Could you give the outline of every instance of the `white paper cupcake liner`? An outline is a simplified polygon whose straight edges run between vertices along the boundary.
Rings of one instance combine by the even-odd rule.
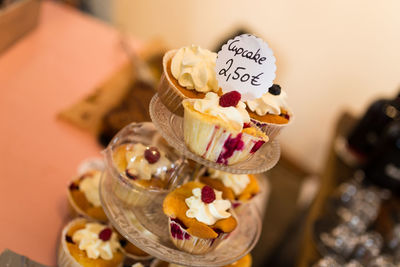
[[[199,238],[189,234],[179,223],[169,218],[169,231],[171,239],[175,246],[180,249],[189,253],[194,254],[204,254],[213,250],[223,241],[228,234],[224,233],[219,234],[217,238],[211,239]]]
[[[259,149],[264,142],[262,138],[243,133],[234,133],[220,126],[205,120],[189,107],[185,107],[184,120],[184,139],[186,144],[192,152],[208,160],[226,165],[231,165],[249,158]]]

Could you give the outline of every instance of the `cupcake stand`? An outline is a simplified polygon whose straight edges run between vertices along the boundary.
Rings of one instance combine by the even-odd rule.
[[[278,141],[274,140],[267,143],[248,160],[229,166],[216,163],[206,160],[192,153],[185,145],[183,135],[183,118],[171,113],[161,102],[157,94],[152,99],[149,109],[152,122],[134,123],[127,126],[113,138],[105,152],[106,169],[102,176],[100,188],[101,201],[105,212],[113,226],[127,239],[141,249],[159,259],[180,265],[195,266],[223,266],[238,260],[251,251],[259,239],[262,227],[259,208],[256,203],[257,195],[249,203],[243,204],[234,213],[238,222],[237,228],[214,251],[201,255],[194,255],[177,249],[170,240],[168,218],[163,212],[162,207],[163,200],[168,193],[180,184],[191,179],[207,167],[237,174],[255,174],[264,172],[272,168],[278,162],[280,155],[280,147]],[[168,147],[168,152],[175,157],[175,167],[174,171],[177,178],[168,190],[146,190],[144,195],[151,198],[151,204],[141,205],[128,204],[116,193],[114,185],[118,183],[129,190],[140,191],[144,188],[134,187],[123,179],[113,166],[112,154],[113,148],[125,143],[140,142],[146,145],[151,145],[163,148]]]

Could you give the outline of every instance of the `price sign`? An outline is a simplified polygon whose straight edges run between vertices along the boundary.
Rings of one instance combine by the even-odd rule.
[[[250,100],[261,97],[273,84],[276,69],[275,58],[272,51],[264,41],[252,35],[247,34],[243,34],[232,39],[227,42],[218,53],[216,64],[216,71],[218,83],[224,93],[232,91],[237,91],[241,93],[242,97],[242,101]]]

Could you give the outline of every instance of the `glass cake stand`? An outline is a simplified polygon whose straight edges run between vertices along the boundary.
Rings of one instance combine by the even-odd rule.
[[[164,214],[162,205],[165,197],[168,193],[184,182],[194,178],[196,173],[205,166],[236,174],[254,174],[264,172],[272,168],[278,162],[280,155],[280,147],[278,141],[269,142],[261,147],[252,157],[245,161],[229,166],[209,161],[192,153],[185,145],[183,135],[183,119],[171,113],[160,101],[156,93],[150,104],[150,114],[153,122],[133,123],[125,127],[114,137],[105,151],[105,167],[100,184],[100,196],[103,208],[112,225],[128,240],[144,251],[162,260],[180,265],[195,266],[220,266],[227,265],[238,260],[250,252],[257,242],[260,236],[262,225],[258,206],[255,201],[248,202],[232,212],[238,223],[234,231],[213,251],[200,255],[191,254],[177,249],[170,239],[168,217]],[[122,144],[142,143],[147,146],[154,146],[164,151],[172,163],[169,182],[165,189],[154,189],[145,188],[128,179],[125,173],[119,172],[113,160],[113,152]],[[187,161],[191,158],[195,163]]]
[[[241,258],[251,251],[259,239],[261,231],[261,219],[256,205],[252,203],[246,204],[236,213],[238,224],[236,228],[229,237],[229,239],[222,242],[214,251],[201,255],[193,255],[177,249],[170,240],[168,228],[169,228],[168,219],[162,209],[162,203],[166,194],[159,194],[153,200],[152,205],[137,207],[133,207],[125,203],[113,190],[112,181],[117,178],[104,172],[100,185],[100,193],[102,205],[105,212],[110,221],[117,230],[128,240],[144,251],[162,260],[176,264],[192,266],[221,266],[229,264]]]
[[[264,145],[252,156],[247,160],[229,166],[213,162],[205,159],[191,152],[187,147],[184,141],[183,130],[183,118],[176,115],[169,111],[161,101],[156,93],[151,100],[149,109],[151,118],[156,127],[160,130],[161,135],[166,139],[168,143],[186,157],[195,161],[205,166],[231,173],[238,174],[253,174],[265,172],[269,170],[275,166],[279,160],[280,156],[280,146],[278,140],[273,140],[272,142],[268,142]]]

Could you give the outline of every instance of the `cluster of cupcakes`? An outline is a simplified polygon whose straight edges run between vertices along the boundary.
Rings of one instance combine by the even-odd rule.
[[[260,98],[243,102],[239,91],[231,91],[224,94],[218,84],[216,77],[215,68],[217,54],[193,45],[170,51],[165,54],[163,61],[163,73],[158,88],[158,94],[162,103],[173,113],[184,118],[183,126],[184,138],[187,147],[194,153],[208,160],[226,165],[231,165],[248,159],[267,142],[275,138],[280,132],[292,119],[292,115],[286,103],[286,94],[279,85],[275,84],[264,94]]]
[[[97,168],[93,167],[88,167],[76,178],[71,181],[67,190],[67,194],[70,206],[71,214],[75,218],[66,225],[62,231],[58,253],[58,266],[62,267],[67,266],[85,266],[89,267],[93,266],[110,267],[129,265],[138,262],[149,265],[153,257],[140,249],[127,240],[110,225],[101,204],[99,190],[101,174],[103,168]]]
[[[151,263],[152,256],[136,247],[125,239],[108,224],[108,219],[101,205],[99,189],[101,175],[110,178],[110,191],[130,209],[139,208],[154,205],[162,205],[162,212],[169,218],[165,228],[168,232],[173,245],[179,250],[192,254],[206,254],[217,248],[221,242],[226,242],[240,223],[236,213],[261,192],[257,179],[254,175],[240,175],[209,168],[200,173],[183,171],[181,159],[171,148],[152,141],[122,140],[118,135],[106,151],[106,168],[102,171],[93,168],[87,170],[71,182],[68,188],[68,198],[74,213],[82,217],[67,224],[62,233],[58,259],[59,266],[121,266],[127,263],[126,259],[130,258],[129,264],[135,263],[134,267],[149,266],[163,266],[176,267],[177,265],[157,260]],[[216,54],[195,45],[167,52],[163,60],[163,73],[158,89],[158,94],[162,103],[172,112],[179,116],[183,116],[183,132],[185,145],[194,153],[210,161],[223,165],[231,165],[247,160],[268,142],[276,137],[279,133],[292,119],[292,115],[286,103],[286,95],[279,85],[274,85],[259,99],[244,102],[239,91],[222,92],[218,85],[215,70]],[[251,258],[249,254],[231,266],[251,266]],[[155,203],[162,195],[163,203]],[[146,122],[142,126],[146,129]]]
[[[237,219],[234,214],[237,202],[244,203],[248,201],[259,192],[257,180],[253,175],[235,175],[211,169],[208,169],[194,181],[185,183],[169,193],[164,199],[163,208],[164,212],[169,218],[169,231],[171,239],[178,249],[194,254],[203,254],[213,250],[234,231],[237,225]],[[108,219],[101,205],[99,189],[102,172],[97,169],[89,168],[70,182],[67,193],[73,216],[77,217],[67,224],[62,231],[58,257],[58,266],[102,266],[106,267],[121,266],[161,266],[180,267],[178,265],[157,260],[122,237],[113,227],[108,224]],[[173,167],[173,161],[167,158],[165,152],[155,147],[150,147],[137,143],[128,145],[124,144],[113,151],[113,164],[127,182],[141,186],[145,190],[165,188],[167,174]],[[132,189],[127,196],[125,192],[118,197],[126,199],[129,205],[135,206],[143,195]],[[231,266],[251,266],[251,258],[249,254]],[[120,193],[117,188],[115,194]]]

